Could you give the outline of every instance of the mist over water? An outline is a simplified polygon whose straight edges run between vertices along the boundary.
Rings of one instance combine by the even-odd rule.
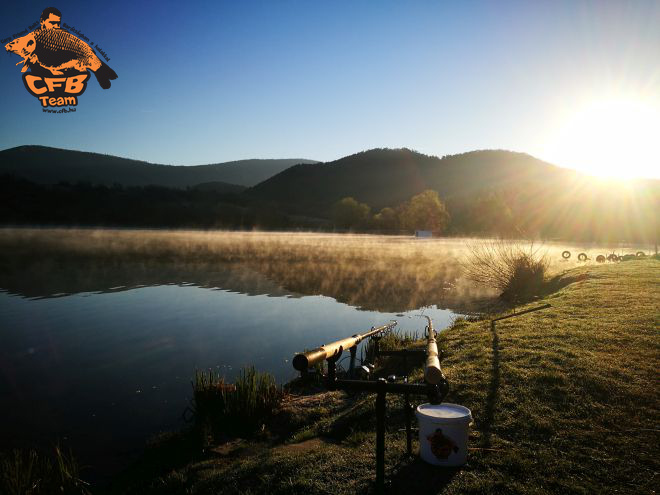
[[[293,354],[397,319],[400,330],[422,332],[425,320],[417,316],[423,313],[432,317],[437,329],[445,328],[456,314],[476,311],[495,296],[493,292],[473,286],[461,277],[460,260],[466,255],[466,240],[353,235],[107,230],[7,230],[0,231],[0,405],[6,413],[0,434],[7,444],[50,443],[58,439],[73,446],[80,457],[101,471],[112,472],[143,446],[146,438],[160,431],[182,427],[181,413],[188,407],[194,370],[214,368],[232,380],[242,366],[254,364],[258,369],[273,373],[280,384],[296,376],[290,362]],[[623,246],[571,246],[564,243],[543,245],[556,270],[576,265],[577,252],[585,251],[593,259],[597,253],[631,248]],[[561,252],[571,248],[573,256],[562,262]]]

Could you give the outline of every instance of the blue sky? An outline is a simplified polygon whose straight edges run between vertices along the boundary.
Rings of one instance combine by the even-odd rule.
[[[63,12],[63,21],[81,31],[105,51],[119,77],[106,92],[92,78],[75,114],[53,115],[42,113],[38,101],[24,89],[16,55],[4,54],[0,75],[3,103],[0,149],[31,143],[112,154],[160,163],[197,164],[248,158],[302,157],[328,161],[372,147],[408,147],[429,154],[442,155],[487,148],[520,150],[556,162],[562,155],[553,155],[547,143],[577,107],[596,95],[631,94],[654,106],[660,99],[660,2],[639,0],[634,2],[581,1],[461,2],[314,1],[200,2],[190,5],[179,2],[59,2],[54,5]],[[0,38],[6,38],[35,22],[46,5],[30,1],[2,7]]]

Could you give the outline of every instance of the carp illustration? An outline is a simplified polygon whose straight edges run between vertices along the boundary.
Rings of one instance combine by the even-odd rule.
[[[41,22],[41,27],[36,30],[16,39],[5,45],[6,51],[20,55],[24,59],[15,65],[24,64],[21,72],[26,72],[29,67],[33,71],[40,68],[48,71],[53,75],[63,75],[66,71],[85,72],[90,69],[95,75],[101,87],[107,90],[111,85],[111,80],[117,79],[117,74],[97,56],[93,49],[86,43],[60,27],[61,14],[57,9],[49,8],[42,13]]]
[[[448,459],[452,451],[456,454],[459,449],[452,439],[446,436],[442,433],[442,429],[438,428],[433,434],[427,436],[427,440],[429,440],[432,453],[439,459],[444,460]]]

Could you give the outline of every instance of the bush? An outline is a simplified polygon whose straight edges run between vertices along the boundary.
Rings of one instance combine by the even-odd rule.
[[[245,435],[253,433],[261,426],[266,418],[272,415],[281,402],[282,393],[271,374],[257,372],[254,367],[248,367],[241,370],[238,378],[234,384],[225,383],[224,378],[214,371],[204,372],[197,372],[195,381],[193,385],[193,409],[195,425],[202,431],[214,434],[241,434]]]
[[[509,302],[523,300],[540,293],[543,287],[549,263],[545,254],[540,253],[540,248],[531,243],[527,245],[500,240],[498,241],[487,241],[468,245],[469,254],[462,264],[465,276],[469,279],[481,284],[501,291],[500,297]]]

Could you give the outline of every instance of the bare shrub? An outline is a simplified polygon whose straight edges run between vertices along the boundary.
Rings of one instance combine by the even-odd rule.
[[[544,284],[549,262],[545,254],[541,252],[540,246],[536,246],[532,243],[525,243],[496,240],[494,241],[483,241],[467,245],[468,254],[461,264],[466,278],[478,283],[501,291],[500,297],[508,301],[514,301],[524,299],[539,294]]]

